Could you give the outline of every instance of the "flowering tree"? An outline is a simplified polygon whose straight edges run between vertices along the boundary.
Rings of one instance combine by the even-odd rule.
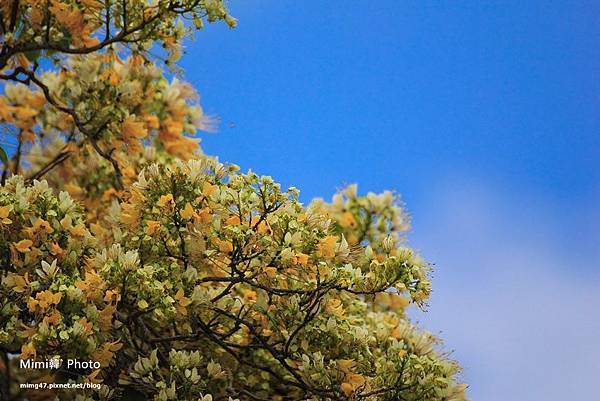
[[[3,0],[0,7],[0,77],[4,82],[0,103],[0,123],[7,137],[0,155],[3,165],[0,208],[0,400],[230,400],[464,400],[465,385],[457,383],[458,366],[440,351],[435,337],[410,323],[404,311],[409,304],[424,306],[430,292],[429,265],[403,243],[409,222],[394,193],[358,195],[356,185],[340,191],[330,204],[319,199],[304,207],[295,188],[284,190],[269,177],[240,173],[235,165],[224,165],[201,152],[194,134],[211,126],[192,87],[176,79],[169,80],[158,64],[161,59],[172,68],[180,53],[181,40],[194,29],[202,28],[203,20],[236,23],[219,0]],[[80,389],[29,389],[21,383],[102,384]],[[23,368],[20,360],[49,363],[46,369]],[[67,359],[94,363],[66,364]]]

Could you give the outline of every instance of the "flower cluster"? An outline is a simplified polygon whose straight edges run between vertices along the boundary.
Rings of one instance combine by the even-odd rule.
[[[104,286],[101,278],[84,263],[93,254],[94,242],[80,208],[66,192],[60,192],[57,197],[44,181],[26,187],[20,177],[13,177],[0,191],[0,214],[4,216],[0,230],[0,249],[2,268],[0,319],[0,343],[13,353],[20,350],[22,358],[36,358],[49,359],[59,356],[66,358],[95,358],[107,367],[113,352],[120,347],[118,338],[112,335],[112,320],[118,296],[117,292]]]
[[[0,72],[8,71],[19,72],[18,68],[27,69],[41,57],[58,57],[62,54],[87,54],[109,47],[116,43],[129,43],[140,53],[147,53],[155,43],[161,44],[167,51],[169,61],[176,61],[181,53],[181,41],[191,30],[182,22],[187,19],[192,20],[196,29],[203,27],[203,19],[212,22],[223,20],[231,27],[236,26],[236,20],[228,14],[222,0],[143,1],[139,0],[109,1],[97,0],[27,0],[18,2],[3,1],[0,7]]]
[[[195,131],[210,129],[211,120],[201,111],[194,89],[178,79],[167,80],[155,61],[162,58],[170,66],[180,57],[182,38],[205,22],[224,20],[230,27],[236,24],[220,0],[19,0],[0,3],[0,80],[7,81],[0,96],[0,126],[15,137],[0,148],[0,159],[4,167],[0,181],[0,399],[101,401],[138,399],[159,401],[272,400],[465,401],[465,385],[458,382],[459,366],[440,350],[439,339],[410,322],[405,310],[409,305],[424,306],[431,291],[430,266],[404,242],[409,220],[396,193],[359,195],[355,185],[338,192],[330,203],[318,200],[303,206],[296,188],[284,189],[270,177],[240,172],[237,166],[223,164],[201,153]],[[38,361],[91,360],[100,365],[68,365],[49,371],[19,369],[18,358]],[[19,383],[96,384],[78,391],[21,389]],[[14,145],[9,160],[3,146]]]
[[[292,399],[435,400],[464,400],[464,387],[453,379],[459,367],[436,350],[438,339],[409,323],[404,311],[410,303],[423,304],[429,292],[428,267],[413,251],[399,244],[396,234],[404,230],[405,218],[390,194],[358,196],[353,186],[335,198],[331,205],[319,200],[308,207],[301,205],[296,188],[284,191],[271,178],[237,172],[237,168],[206,157],[149,164],[102,218],[88,225],[81,210],[64,191],[57,196],[42,182],[27,187],[19,177],[10,180],[0,193],[1,242],[7,268],[2,281],[2,347],[21,351],[21,357],[90,357],[103,363],[100,370],[80,372],[84,378],[108,384],[117,398],[126,389],[156,400],[194,400],[212,397]],[[104,234],[91,237],[87,225]],[[355,224],[347,225],[349,211]]]
[[[22,84],[9,84],[0,99],[0,122],[8,123],[20,130],[24,144],[34,143],[48,147],[47,141],[68,141],[78,145],[82,132],[93,133],[93,141],[95,145],[108,149],[123,168],[127,167],[127,160],[140,153],[146,143],[152,143],[168,153],[184,159],[190,158],[198,148],[198,141],[192,138],[198,128],[210,131],[211,122],[197,103],[197,94],[190,85],[175,79],[170,82],[165,79],[161,70],[138,55],[122,60],[115,51],[86,57],[72,57],[61,71],[42,74],[40,80],[48,89],[50,96],[58,105],[48,105],[40,90],[34,90]],[[68,151],[75,152],[81,147],[73,145]],[[64,108],[73,111],[73,115],[65,115]],[[38,164],[42,163],[38,155]]]

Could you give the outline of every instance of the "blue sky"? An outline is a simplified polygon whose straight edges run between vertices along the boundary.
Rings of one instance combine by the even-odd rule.
[[[408,241],[436,265],[433,296],[428,314],[413,313],[423,326],[441,335],[465,368],[463,375],[473,400],[500,401],[596,400],[594,372],[600,371],[600,211],[600,136],[600,78],[600,3],[580,1],[476,2],[385,1],[369,2],[265,0],[231,0],[230,9],[240,22],[235,31],[212,25],[198,35],[181,62],[186,78],[200,91],[205,111],[222,119],[218,133],[203,135],[204,151],[299,188],[305,202],[316,196],[329,198],[335,189],[356,181],[362,191],[399,190],[414,221]]]

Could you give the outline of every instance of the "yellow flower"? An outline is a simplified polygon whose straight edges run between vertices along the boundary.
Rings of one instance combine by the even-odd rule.
[[[10,213],[10,210],[8,206],[2,206],[4,207],[0,207],[0,225],[5,224],[3,225],[8,225],[12,223],[12,219],[11,221],[8,217]]]
[[[224,253],[229,253],[233,251],[233,245],[230,241],[224,240],[220,240],[219,243],[219,250]]]
[[[78,225],[70,229],[71,234],[76,237],[84,237],[87,232],[84,225],[82,224],[78,224]]]
[[[205,183],[204,183],[202,188],[202,192],[204,196],[208,197],[214,193],[218,186],[214,185],[211,184],[207,182]]]
[[[82,328],[82,329],[86,334],[91,332],[93,327],[92,323],[91,323],[86,319],[88,318],[83,317],[77,322]]]
[[[62,318],[62,316],[60,312],[56,310],[54,310],[51,314],[44,317],[43,322],[44,322],[50,326],[55,326],[59,324]]]
[[[137,208],[134,204],[126,203],[122,205],[121,221],[125,224],[131,228],[135,227],[138,223],[139,217],[139,212]]]
[[[124,141],[128,146],[130,152],[138,152],[142,150],[142,145],[140,141],[148,135],[148,130],[147,130],[144,122],[136,120],[132,115],[126,118],[121,127],[121,131]],[[113,71],[109,79],[113,85],[118,84],[118,75]]]
[[[230,225],[240,225],[241,223],[241,221],[238,215],[231,215],[225,222],[225,224]]]
[[[323,238],[317,246],[317,255],[323,257],[327,259],[331,259],[335,257],[335,248],[337,241],[337,236],[327,236]]]
[[[25,359],[23,360],[35,358],[36,354],[36,349],[32,342],[25,344],[21,347],[21,359]]]
[[[64,185],[65,190],[73,197],[80,198],[80,199],[84,198],[86,194],[84,189],[77,185],[73,183],[68,183]]]
[[[391,308],[396,310],[400,309],[404,309],[409,303],[408,299],[397,294],[390,294],[390,304]]]
[[[7,285],[10,281],[11,278],[12,279],[13,291],[19,293],[21,293],[25,291],[27,286],[29,285],[29,276],[27,272],[26,272],[24,276],[23,276],[16,274],[10,274],[7,278],[9,281],[8,280]]]
[[[354,389],[352,385],[349,383],[345,382],[341,384],[341,388],[345,395],[349,397],[354,393]]]
[[[108,342],[102,345],[93,355],[93,360],[99,362],[103,368],[104,367],[108,366],[112,360],[115,352],[122,348],[123,344],[118,340],[113,342]],[[103,380],[95,379],[95,378],[101,370],[100,369],[93,372],[88,376],[88,380],[99,383]]]
[[[111,304],[116,303],[121,299],[120,295],[117,290],[107,290],[104,297],[104,301],[109,303]]]
[[[157,202],[157,206],[161,208],[166,207],[172,207],[174,204],[173,194],[168,194],[166,195],[162,195]]]
[[[175,296],[175,299],[180,306],[185,307],[191,304],[192,302],[190,299],[186,298],[184,293],[183,289],[179,289]]]
[[[144,119],[148,128],[153,129],[158,129],[160,126],[159,120],[157,116],[153,115],[148,115],[144,117]]]
[[[152,220],[148,220],[146,223],[147,226],[145,231],[147,232],[145,233],[151,236],[155,234],[160,228],[161,226],[160,222]]]
[[[300,252],[296,252],[292,258],[292,264],[305,266],[307,265],[309,260],[309,256],[306,254]]]
[[[139,121],[136,121],[135,117],[130,116],[126,118],[121,127],[121,132],[125,141],[128,142],[134,140],[145,138],[149,134],[143,122]]]
[[[17,107],[15,111],[15,115],[18,120],[27,120],[37,115],[38,111],[27,106],[23,106],[25,107]]]
[[[352,369],[356,366],[356,361],[352,359],[341,359],[336,361],[336,363],[339,369],[345,373],[350,373]]]
[[[181,217],[187,220],[188,220],[195,216],[196,214],[193,208],[189,202],[187,202],[183,210],[181,212]]]
[[[249,302],[256,302],[257,298],[257,294],[255,291],[251,290],[245,290],[244,293],[244,299]]]
[[[29,252],[32,250],[30,249],[33,244],[32,240],[24,239],[14,244],[17,251],[23,253]]]
[[[45,290],[47,291],[42,291],[37,294],[36,295],[35,299],[31,298],[28,302],[28,307],[30,312],[34,312],[38,307],[43,311],[53,305],[58,305],[62,297],[62,292],[54,293],[49,290]]]
[[[327,303],[325,307],[326,313],[340,317],[344,316],[344,311],[343,304],[341,300],[337,298],[331,298]]]
[[[256,216],[251,219],[251,226],[254,227],[256,226],[256,230],[258,234],[263,234],[272,232],[267,221],[263,219],[261,222],[260,217]]]
[[[352,228],[356,227],[357,224],[353,214],[349,212],[344,212],[346,213],[343,213],[339,221],[339,224],[344,228]]]
[[[116,310],[116,305],[109,305],[99,312],[98,317],[98,324],[99,328],[103,331],[110,329],[112,325],[112,321],[114,314]]]
[[[211,222],[212,218],[210,211],[206,208],[204,208],[200,210],[199,211],[196,218],[195,217],[195,222],[198,223],[207,224]]]
[[[105,236],[106,235],[108,231],[103,227],[99,224],[95,223],[91,223],[93,224],[90,224],[90,230],[93,234],[95,236],[100,238]]]
[[[347,396],[350,396],[360,388],[365,385],[366,381],[365,377],[359,374],[354,373],[350,373],[346,375],[345,381],[342,385],[342,389]]]
[[[82,4],[83,4],[88,8],[96,11],[102,9],[104,6],[100,1],[96,0],[80,0]]]

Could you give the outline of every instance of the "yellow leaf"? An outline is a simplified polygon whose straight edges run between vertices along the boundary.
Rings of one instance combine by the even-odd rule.
[[[121,299],[120,295],[117,290],[107,290],[104,297],[104,301],[109,303],[111,304],[116,303]]]
[[[85,333],[90,333],[92,329],[93,325],[89,322],[88,322],[87,318],[84,317],[79,320],[78,323],[82,326]]]
[[[97,378],[98,374],[102,371],[101,369],[97,369],[87,376],[86,381],[92,383],[100,383],[104,380],[102,379]],[[94,360],[98,361],[102,363],[100,360],[100,358],[94,357]]]

